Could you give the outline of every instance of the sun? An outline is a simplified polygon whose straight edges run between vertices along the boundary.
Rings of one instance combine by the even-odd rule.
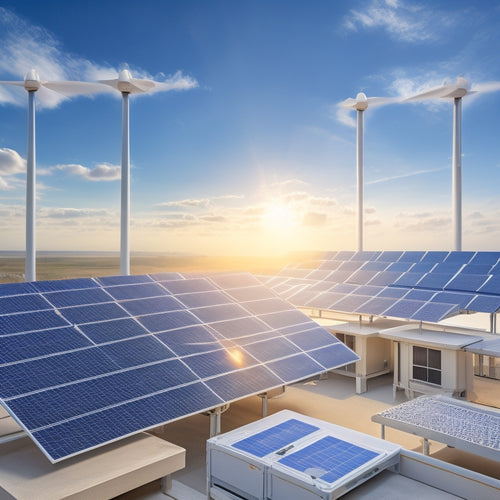
[[[287,205],[280,203],[271,203],[264,215],[263,220],[266,227],[271,230],[281,232],[290,230],[295,226],[296,218],[295,214]]]

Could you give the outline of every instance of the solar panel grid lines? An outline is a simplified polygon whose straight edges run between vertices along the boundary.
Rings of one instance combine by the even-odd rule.
[[[88,288],[74,289],[74,285],[54,284],[46,287],[52,295],[55,289],[68,289],[68,299],[57,302],[65,306],[44,311],[60,321],[51,329],[60,333],[47,338],[50,332],[25,330],[21,333],[7,333],[13,339],[3,352],[5,364],[0,365],[0,392],[21,415],[15,415],[22,424],[24,418],[33,425],[23,427],[42,448],[47,457],[54,462],[119,438],[188,414],[206,410],[231,399],[243,397],[314,375],[349,361],[353,354],[329,333],[266,288],[251,275],[241,274],[233,276],[218,275],[195,283],[178,284],[191,279],[176,280],[169,290],[169,281],[155,282],[150,276],[128,277],[107,277],[93,281],[93,292]],[[182,384],[144,388],[124,380],[139,372],[159,370],[171,363],[181,363],[192,376],[183,379]],[[209,282],[215,290],[234,301],[227,304],[197,308],[210,316],[201,320],[181,303],[182,293],[171,295],[173,288],[180,293],[206,287]],[[26,414],[32,402],[51,394],[50,410],[37,416]],[[30,335],[32,341],[40,341],[40,358],[23,360],[24,340]],[[100,394],[99,387],[104,379],[112,386],[120,380],[123,390]],[[182,408],[178,401],[191,395],[196,396]],[[88,304],[89,296],[110,301]],[[303,362],[298,370],[288,367],[299,359]],[[49,412],[66,408],[56,419]],[[157,375],[158,383],[167,384],[167,377]],[[207,361],[189,367],[195,359]],[[317,362],[308,354],[310,350],[321,362]],[[94,395],[80,393],[84,387]],[[37,319],[38,311],[27,314]],[[0,324],[3,318],[14,315],[0,314]],[[114,425],[121,415],[127,417]],[[105,289],[113,290],[114,299]],[[42,376],[32,376],[41,371]]]
[[[458,312],[459,308],[458,304],[446,304],[435,302],[429,302],[425,304],[412,315],[410,319],[421,321],[432,322],[436,323],[444,319],[453,313]]]
[[[446,251],[445,251],[427,251],[423,257],[422,256],[421,262],[443,263],[450,253]]]
[[[477,292],[485,284],[489,277],[488,275],[483,275],[467,274],[459,273],[449,282],[443,287],[445,290],[449,290],[471,292]]]

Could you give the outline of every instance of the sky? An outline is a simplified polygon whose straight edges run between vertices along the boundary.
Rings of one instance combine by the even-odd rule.
[[[131,192],[131,252],[160,252],[212,255],[280,255],[292,251],[357,249],[356,184],[356,114],[338,104],[361,91],[371,96],[406,97],[463,76],[473,87],[500,79],[500,5],[497,1],[439,0],[347,0],[306,2],[293,0],[199,1],[148,0],[0,1],[0,80],[22,80],[29,69],[36,69],[42,81],[78,80],[91,82],[116,78],[120,70],[129,69],[133,77],[168,83],[173,89],[130,96]],[[66,98],[45,88],[36,92],[37,246],[38,250],[120,251],[121,98],[118,92]],[[453,101],[443,99],[372,107],[364,113],[364,250],[453,250],[451,175]],[[500,92],[484,92],[464,97],[462,133],[463,219],[463,250],[500,250],[500,126]],[[23,89],[0,84],[0,251],[25,249],[27,94]]]

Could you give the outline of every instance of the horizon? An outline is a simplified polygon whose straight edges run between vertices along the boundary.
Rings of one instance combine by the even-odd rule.
[[[96,80],[116,77],[120,69],[128,68],[135,78],[150,78],[177,86],[177,90],[130,97],[131,179],[131,254],[279,256],[294,251],[306,252],[356,249],[356,146],[355,113],[339,109],[338,104],[362,91],[368,96],[402,97],[463,77],[473,86],[500,79],[497,56],[500,45],[500,6],[488,2],[478,7],[468,2],[365,0],[308,5],[286,1],[237,3],[224,0],[179,4],[150,0],[137,5],[129,0],[105,2],[18,2],[7,0],[0,9],[0,80],[21,80],[33,66],[44,80]],[[37,91],[37,251],[41,252],[119,252],[120,198],[121,105],[119,97],[110,94],[64,99],[53,91]],[[369,108],[365,113],[365,207],[364,250],[452,250],[451,194],[452,102],[442,100]],[[498,250],[500,210],[496,190],[500,177],[500,162],[495,148],[500,106],[500,92],[485,92],[463,98],[463,250]],[[26,91],[0,85],[0,231],[2,251],[22,252],[25,237]]]

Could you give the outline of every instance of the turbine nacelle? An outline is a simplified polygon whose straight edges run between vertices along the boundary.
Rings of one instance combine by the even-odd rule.
[[[356,99],[349,98],[339,104],[339,106],[346,108],[353,109],[359,111],[365,111],[369,107],[378,106],[391,103],[397,102],[401,99],[397,98],[385,97],[367,97],[363,92],[357,94]]]
[[[143,79],[137,79],[133,78],[129,70],[124,68],[119,74],[118,79],[108,80],[101,80],[100,83],[111,86],[119,91],[123,94],[143,93],[148,91],[155,87],[155,82],[151,80]]]
[[[42,84],[39,76],[36,70],[35,69],[31,69],[25,76],[24,81],[24,87],[28,92],[31,91],[38,91]]]

